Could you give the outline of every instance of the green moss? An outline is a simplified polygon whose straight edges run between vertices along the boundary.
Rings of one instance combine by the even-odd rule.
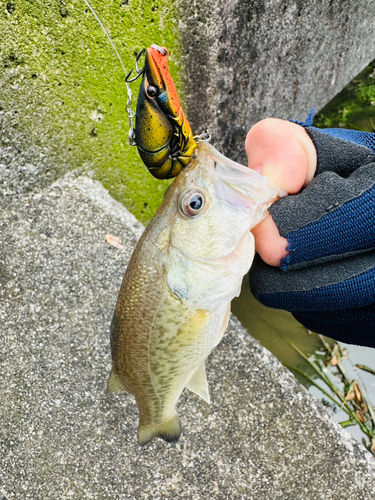
[[[338,127],[355,129],[373,132],[375,128],[375,60],[351,82],[331,101],[315,116],[314,125],[318,127]]]
[[[159,204],[168,182],[153,179],[141,162],[136,149],[128,145],[128,119],[125,109],[127,97],[123,70],[98,23],[82,0],[14,0],[10,9],[9,2],[0,2],[1,59],[3,74],[0,78],[4,94],[1,106],[4,111],[17,117],[17,129],[32,144],[48,149],[57,177],[67,170],[82,167],[96,172],[97,177],[116,199],[120,201],[144,223],[150,219]],[[128,70],[134,67],[135,54],[153,43],[166,46],[170,49],[170,70],[177,84],[179,44],[173,5],[169,0],[112,0],[106,1],[92,0],[92,5],[110,34]],[[135,108],[139,82],[133,85]]]

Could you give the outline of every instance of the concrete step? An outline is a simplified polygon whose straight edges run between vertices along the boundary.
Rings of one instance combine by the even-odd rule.
[[[367,451],[330,418],[324,407],[308,393],[276,359],[246,332],[233,315],[224,340],[208,359],[207,370],[212,402],[210,406],[191,393],[184,391],[178,406],[184,433],[176,446],[157,439],[142,449],[137,445],[136,434],[138,414],[133,395],[108,395],[105,390],[110,368],[109,326],[117,295],[127,262],[143,228],[125,208],[113,200],[99,183],[86,176],[77,177],[69,174],[41,192],[24,196],[21,202],[7,205],[1,216],[0,245],[2,256],[0,271],[1,294],[0,395],[0,491],[6,499],[78,499],[164,499],[213,499],[368,500],[375,499],[375,461]],[[106,233],[121,237],[125,250],[117,250],[105,241]]]

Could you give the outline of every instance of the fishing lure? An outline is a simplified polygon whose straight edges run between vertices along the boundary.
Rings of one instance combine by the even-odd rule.
[[[126,75],[125,81],[127,88],[128,100],[125,108],[129,119],[129,144],[137,147],[142,160],[152,175],[159,179],[167,179],[175,177],[188,164],[194,153],[198,142],[209,142],[210,138],[208,132],[194,137],[190,125],[180,104],[176,88],[168,68],[168,61],[169,53],[167,49],[154,44],[146,50],[141,50],[136,59],[136,76],[132,78],[133,69],[127,74],[122,60],[112,40],[100,19],[88,0],[83,0],[98,22],[117,56]],[[136,80],[143,76],[138,96],[136,114],[132,110],[132,93],[130,83]],[[143,68],[139,69],[138,62],[145,53],[145,60]]]
[[[153,45],[145,51],[145,62],[143,70],[138,74],[136,78],[142,73],[143,77],[138,96],[136,113],[135,136],[135,143],[141,158],[153,176],[160,179],[174,178],[190,160],[197,146],[190,125],[180,104],[176,89],[168,68],[168,49]]]

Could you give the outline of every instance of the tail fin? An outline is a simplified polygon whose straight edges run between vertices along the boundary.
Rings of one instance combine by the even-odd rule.
[[[142,446],[149,442],[155,437],[159,437],[163,439],[167,442],[174,443],[178,442],[181,433],[181,429],[178,415],[174,415],[170,420],[163,422],[159,424],[155,424],[150,426],[146,426],[139,423],[138,430],[138,443]]]

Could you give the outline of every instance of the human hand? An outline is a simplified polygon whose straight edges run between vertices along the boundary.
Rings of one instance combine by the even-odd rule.
[[[375,347],[375,134],[341,129],[318,129],[305,125],[288,124],[290,133],[286,134],[285,122],[278,120],[266,120],[254,126],[249,134],[246,145],[250,166],[267,175],[271,182],[285,189],[289,195],[274,202],[269,208],[270,216],[255,228],[256,247],[259,254],[255,256],[249,275],[251,291],[260,302],[269,307],[288,310],[307,328],[345,342]],[[315,161],[311,153],[311,143],[315,150]]]
[[[268,118],[259,122],[251,128],[246,138],[245,146],[248,157],[248,167],[266,176],[272,184],[283,189],[289,194],[294,194],[298,192],[311,181],[315,173],[317,162],[316,150],[312,141],[304,129],[299,125],[284,120]],[[263,261],[270,265],[279,266],[281,259],[285,258],[288,253],[287,248],[288,242],[286,238],[281,236],[277,227],[270,214],[252,230],[255,240],[256,249]]]

